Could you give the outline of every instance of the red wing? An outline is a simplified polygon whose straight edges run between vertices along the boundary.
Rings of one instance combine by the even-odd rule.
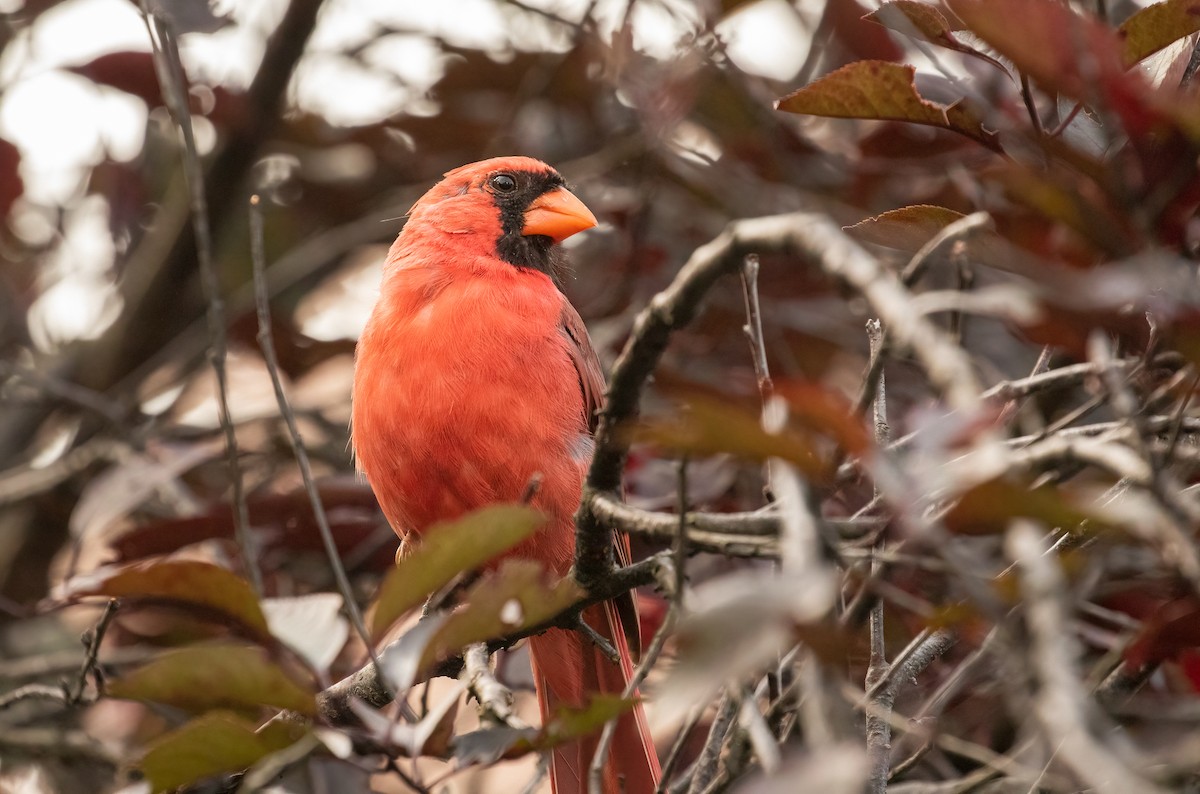
[[[598,414],[605,404],[605,382],[603,372],[584,323],[575,308],[563,296],[560,327],[567,342],[567,349],[578,375],[586,414],[585,421],[589,431],[594,433],[598,420]],[[633,593],[629,592],[614,599],[628,643],[635,656],[640,656],[641,644],[636,605]],[[614,545],[617,564],[622,567],[630,565],[632,561],[628,536],[621,533],[614,533]]]
[[[576,310],[564,296],[562,300],[562,310],[560,318],[560,328],[567,342],[567,349],[577,372],[582,392],[588,430],[595,432],[599,411],[603,408],[605,400],[605,382],[603,372],[584,323]]]

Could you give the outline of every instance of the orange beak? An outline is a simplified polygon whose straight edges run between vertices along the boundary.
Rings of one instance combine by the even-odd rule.
[[[530,205],[525,214],[525,220],[522,232],[522,236],[542,235],[552,238],[556,244],[579,232],[597,226],[597,220],[591,211],[575,196],[564,188],[557,188],[540,196]]]

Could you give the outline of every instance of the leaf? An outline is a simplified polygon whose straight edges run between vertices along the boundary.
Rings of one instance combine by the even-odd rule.
[[[854,456],[860,456],[867,452],[872,443],[864,424],[855,414],[852,406],[843,396],[815,383],[791,382],[780,382],[775,392],[786,400],[789,411],[789,421],[799,424],[812,432],[822,434],[835,440],[841,449]]]
[[[378,549],[361,565],[382,572],[391,569],[395,565],[394,537],[390,531],[380,532],[384,522],[373,493],[365,482],[356,482],[352,476],[321,478],[317,484],[340,553],[345,556],[353,550]],[[292,558],[298,553],[311,553],[325,559],[324,547],[307,494],[302,486],[285,493],[253,493],[247,499],[251,525],[257,530],[263,554],[281,552]],[[201,515],[153,520],[126,532],[111,543],[118,561],[126,562],[150,556],[168,554],[188,545],[215,538],[235,539],[234,521],[231,506],[227,503],[213,504]]]
[[[159,559],[123,566],[102,568],[88,574],[75,577],[65,583],[56,595],[63,599],[73,599],[85,596],[104,596],[155,605],[166,605],[198,612],[211,618],[235,623],[241,632],[253,638],[270,640],[271,636],[266,619],[249,583],[226,569],[210,563],[190,560]]]
[[[400,722],[359,700],[351,700],[351,708],[362,722],[364,727],[374,740],[385,745],[404,749],[407,755],[414,757],[424,754],[441,757],[447,754],[460,696],[468,687],[462,682],[454,682],[437,703],[429,708],[417,723]]]
[[[1119,29],[1122,40],[1122,59],[1126,66],[1131,66],[1180,39],[1200,30],[1200,0],[1165,0],[1142,9],[1128,17]]]
[[[377,638],[405,613],[422,603],[430,594],[448,583],[461,572],[473,570],[528,538],[545,523],[545,517],[536,509],[515,505],[494,505],[469,514],[455,521],[436,525],[422,534],[421,542],[387,576],[381,585],[374,605],[371,626],[372,635]]]
[[[209,441],[195,444],[155,444],[144,453],[135,453],[90,480],[86,486],[70,517],[69,524],[72,537],[79,538],[89,534],[102,531],[126,516],[167,484],[175,480],[179,475],[216,456],[222,451],[222,443]]]
[[[949,105],[937,104],[922,97],[915,86],[915,67],[880,61],[860,61],[848,65],[782,98],[775,103],[777,109],[789,112],[826,117],[903,121],[927,125],[960,133],[992,149],[1000,151],[996,134],[984,129],[979,118],[960,102]]]
[[[319,672],[325,673],[340,652],[349,634],[349,623],[340,613],[345,599],[338,593],[315,593],[296,597],[265,599],[261,604],[271,633],[295,651]]]
[[[794,406],[788,424],[777,432],[769,432],[762,427],[760,409],[707,394],[685,393],[686,410],[676,417],[644,421],[632,430],[636,439],[676,451],[697,455],[728,453],[750,460],[762,461],[771,458],[781,458],[794,464],[807,476],[818,481],[829,477],[828,456],[822,448],[821,438],[833,438],[849,450],[862,451],[869,442],[860,422],[853,418],[847,405],[839,407],[840,401],[820,389],[796,384],[781,388],[781,394]]]
[[[281,721],[270,722],[259,730],[256,725],[227,712],[213,712],[202,716],[160,737],[149,746],[138,765],[155,792],[171,791],[220,774],[241,771],[273,752],[283,749],[304,737],[294,724]]]
[[[1163,603],[1148,618],[1137,635],[1123,653],[1125,661],[1132,665],[1139,666],[1158,663],[1172,658],[1184,651],[1200,647],[1200,600],[1193,596],[1187,596]]]
[[[996,59],[958,40],[953,34],[966,28],[963,24],[948,8],[940,5],[916,0],[891,0],[863,18],[910,37],[918,38],[943,47],[984,60],[1007,73],[1007,69]]]
[[[515,758],[534,751],[543,752],[566,742],[597,732],[608,722],[630,711],[636,702],[616,695],[595,694],[583,708],[559,708],[552,719],[540,729],[528,728],[496,728],[476,731],[455,737],[452,743],[453,757],[458,765],[490,764],[502,758]]]
[[[6,219],[13,204],[24,193],[24,184],[20,174],[20,152],[16,146],[5,139],[0,139],[0,224]]]
[[[553,581],[549,573],[536,561],[520,559],[507,559],[496,571],[487,573],[469,590],[464,599],[466,605],[449,616],[431,638],[422,655],[422,670],[474,643],[496,638],[538,625],[554,617],[579,601],[585,594],[570,577]]]
[[[70,71],[100,84],[128,93],[141,99],[151,108],[163,105],[161,89],[154,66],[152,53],[145,51],[118,51],[99,56],[84,64],[70,67]]]
[[[1014,517],[1035,519],[1050,527],[1057,527],[1069,532],[1077,532],[1086,526],[1088,532],[1114,528],[1112,522],[1098,514],[1082,509],[1072,502],[1069,492],[1047,486],[1031,489],[1026,484],[1003,479],[993,479],[975,486],[965,492],[945,516],[945,524],[953,532],[970,535],[999,534],[1005,532]]]
[[[559,708],[552,719],[537,736],[527,741],[530,749],[544,751],[570,740],[597,732],[608,722],[630,712],[637,702],[614,694],[594,694],[584,708]]]
[[[961,213],[943,207],[931,205],[913,205],[885,212],[844,228],[845,232],[858,240],[914,253],[918,250],[947,226],[965,216]]]
[[[107,692],[114,697],[168,704],[194,713],[214,709],[233,709],[241,711],[256,711],[262,706],[286,709],[305,715],[312,715],[317,711],[312,687],[298,681],[272,661],[264,649],[252,646],[219,643],[208,645],[198,645],[167,652],[145,665],[110,683]]]
[[[1076,13],[1068,4],[1052,0],[948,0],[949,6],[973,32],[1046,90],[1060,93],[1089,105],[1101,104],[1118,114],[1125,129],[1134,139],[1142,139],[1162,126],[1173,123],[1172,112],[1139,73],[1127,71],[1122,53],[1123,44],[1113,30],[1092,18]]]

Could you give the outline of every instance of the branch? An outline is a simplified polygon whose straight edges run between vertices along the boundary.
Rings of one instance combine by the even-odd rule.
[[[892,334],[898,347],[909,350],[926,370],[933,385],[944,394],[953,409],[973,409],[978,403],[980,388],[968,356],[952,339],[912,308],[912,297],[896,276],[825,217],[806,212],[734,221],[715,239],[696,250],[668,288],[657,294],[635,320],[633,331],[612,372],[607,401],[596,432],[596,447],[577,521],[575,566],[577,578],[587,590],[596,585],[610,566],[611,531],[597,520],[592,511],[592,493],[616,493],[630,441],[616,429],[636,416],[642,391],[665,349],[672,333],[688,324],[695,317],[706,295],[719,278],[740,268],[747,254],[773,252],[794,255],[861,293]]]
[[[1029,656],[1039,686],[1033,707],[1048,745],[1059,759],[1092,789],[1100,793],[1157,792],[1162,791],[1128,767],[1110,745],[1102,744],[1092,732],[1099,721],[1076,672],[1079,651],[1068,623],[1067,585],[1055,559],[1047,554],[1038,530],[1029,522],[1017,521],[1010,530],[1006,542],[1009,553],[1022,571],[1020,583],[1025,606],[1025,620],[1030,639]]]
[[[262,577],[249,526],[249,518],[241,472],[236,434],[229,404],[227,368],[227,323],[220,279],[214,262],[212,237],[203,169],[197,150],[175,32],[168,23],[150,11],[148,0],[141,0],[141,10],[152,46],[155,69],[166,104],[183,138],[183,169],[188,189],[191,222],[194,234],[198,267],[207,306],[210,362],[216,378],[219,422],[224,436],[226,460],[233,491],[235,533],[250,583],[257,597],[263,597]]]
[[[547,621],[488,643],[488,648],[492,651],[510,647],[521,639],[555,627],[571,629],[576,627],[576,616],[586,607],[606,601],[638,587],[664,582],[674,575],[668,552],[662,552],[626,567],[614,570],[585,598]],[[359,670],[327,688],[317,695],[318,713],[325,722],[332,725],[353,725],[359,722],[350,707],[350,703],[355,699],[362,700],[374,707],[381,708],[394,700],[394,693],[381,681],[374,665],[368,664]],[[423,671],[411,683],[416,684],[436,676],[457,676],[463,668],[462,658],[449,658],[432,669]],[[386,648],[379,655],[388,653]]]
[[[315,484],[307,451],[297,425],[295,414],[283,390],[279,364],[272,336],[269,300],[265,275],[266,267],[263,246],[263,221],[259,198],[256,194],[250,198],[250,232],[251,252],[258,324],[257,340],[262,351],[265,364],[270,376],[279,410],[287,428],[289,441],[300,470],[305,490],[311,506],[325,552],[347,612],[355,629],[370,654],[372,664],[378,673],[379,664],[372,641],[338,551],[322,500]]]

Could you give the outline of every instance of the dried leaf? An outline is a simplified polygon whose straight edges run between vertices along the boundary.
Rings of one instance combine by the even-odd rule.
[[[209,645],[200,645],[169,651],[109,684],[107,693],[118,698],[163,703],[194,712],[216,709],[232,709],[240,711],[256,711],[264,705],[312,716],[316,710],[313,687],[299,681],[274,662],[261,647],[219,643]]]
[[[75,577],[63,584],[56,594],[59,599],[75,599],[86,596],[104,596],[153,605],[166,605],[187,610],[225,622],[236,624],[239,631],[255,639],[270,640],[271,636],[266,619],[249,583],[226,569],[210,563],[187,560],[158,559],[122,566],[113,566]]]
[[[1200,0],[1165,0],[1142,9],[1128,17],[1118,30],[1122,38],[1122,59],[1127,66],[1131,66],[1176,41],[1200,30]]]
[[[949,49],[981,59],[1006,72],[1004,65],[990,56],[960,41],[954,36],[954,32],[964,30],[965,26],[950,10],[942,5],[914,0],[891,0],[863,18],[908,36],[918,38]]]
[[[990,148],[1000,150],[996,134],[983,128],[981,120],[960,102],[949,105],[941,105],[923,98],[915,86],[916,71],[912,66],[879,61],[860,61],[848,65],[776,101],[776,109],[789,112],[827,117],[904,121],[936,127],[960,133]]]
[[[15,145],[4,139],[0,139],[0,223],[6,218],[13,204],[24,192],[24,184],[20,174],[20,153]]]
[[[138,766],[156,792],[170,791],[220,774],[241,771],[267,755],[290,745],[304,736],[293,724],[280,721],[269,723],[260,730],[257,725],[226,712],[213,712],[202,716],[160,737],[148,747]]]
[[[844,400],[817,386],[798,384],[780,384],[779,393],[789,403],[789,422],[779,432],[769,432],[762,427],[760,407],[735,402],[705,393],[680,393],[679,397],[686,400],[686,410],[669,419],[644,421],[633,429],[635,439],[673,450],[698,455],[728,453],[750,460],[783,459],[797,466],[811,479],[822,480],[829,476],[828,444],[822,444],[823,439],[832,439],[848,451],[858,455],[869,446],[869,436]]]
[[[320,673],[327,672],[330,664],[337,658],[349,634],[349,623],[340,613],[344,602],[343,597],[336,593],[315,593],[296,597],[265,599],[261,604],[271,633],[295,651]]]
[[[351,708],[362,721],[365,728],[375,740],[385,745],[404,749],[409,756],[414,757],[424,754],[443,757],[449,750],[451,731],[460,696],[466,689],[466,683],[456,681],[450,686],[450,690],[415,723],[398,722],[361,701],[351,701]]]
[[[136,509],[165,485],[183,473],[220,454],[223,448],[220,442],[211,441],[194,444],[162,444],[149,447],[145,453],[130,453],[128,458],[106,470],[88,482],[70,517],[69,527],[73,537],[80,538],[95,532],[101,532]]]
[[[844,228],[847,233],[858,240],[914,253],[947,226],[965,216],[961,213],[942,207],[931,205],[913,205],[885,212]]]
[[[436,525],[423,534],[420,542],[388,575],[379,588],[371,620],[372,635],[377,638],[408,611],[422,603],[430,594],[448,583],[459,573],[473,570],[528,538],[545,523],[545,517],[536,509],[515,505],[495,505],[469,514],[455,521]]]

